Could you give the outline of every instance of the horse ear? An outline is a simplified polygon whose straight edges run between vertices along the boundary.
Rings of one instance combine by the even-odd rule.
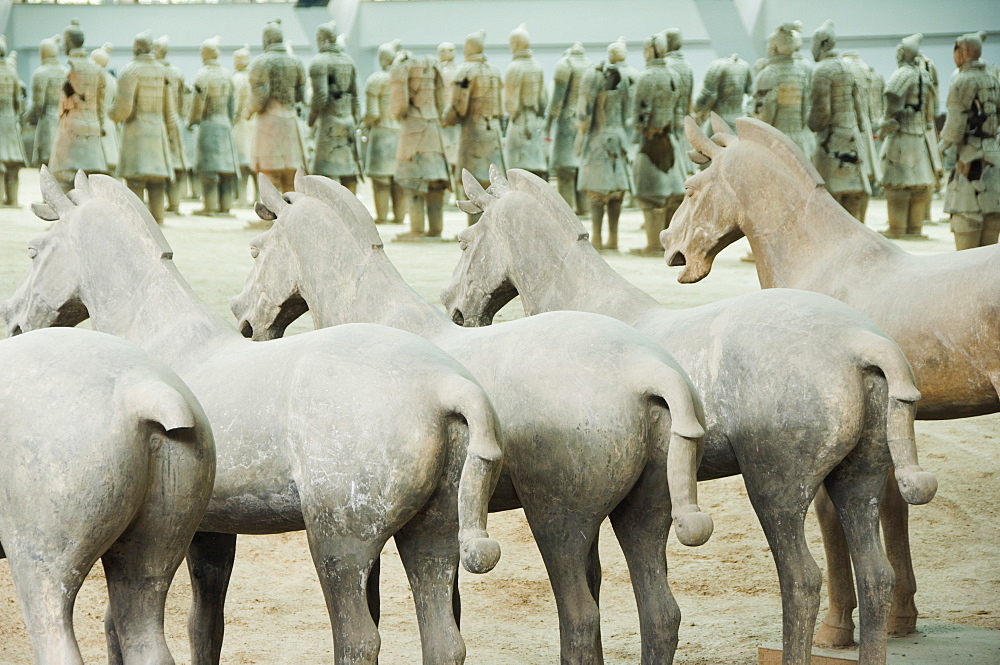
[[[711,160],[706,157],[699,152],[695,150],[686,151],[687,156],[695,163],[700,165],[708,163]]]
[[[456,204],[459,209],[468,214],[473,215],[483,212],[484,211],[471,201],[456,201]]]
[[[304,192],[304,185],[305,187],[304,179],[306,175],[305,170],[300,166],[296,171],[294,178],[294,188],[296,192]]]
[[[32,210],[36,216],[45,221],[57,221],[59,217],[58,213],[49,205],[45,203],[40,203],[36,202],[31,204]]]
[[[468,202],[478,207],[478,212],[485,210],[491,200],[490,196],[478,181],[467,169],[463,169],[463,183],[466,195],[471,199]]]
[[[287,204],[287,202],[265,174],[262,172],[258,174],[258,187],[262,203],[275,216],[269,219],[274,219]]]
[[[489,172],[491,184],[487,191],[493,196],[498,198],[509,188],[509,183],[500,170],[495,164],[491,163],[489,168]]]
[[[46,165],[42,165],[40,172],[40,187],[44,200],[54,212],[56,216],[55,219],[59,219],[73,208],[73,204],[63,191],[61,186]]]
[[[723,118],[713,111],[710,116],[711,124],[714,133],[719,134],[723,134],[736,135]]]
[[[255,202],[254,209],[257,215],[263,220],[275,220],[277,217],[277,215],[269,209],[261,202]]]
[[[717,144],[712,142],[698,126],[692,116],[686,116],[684,120],[685,124],[685,133],[694,150],[700,153],[705,157],[707,161],[718,155],[723,148]]]

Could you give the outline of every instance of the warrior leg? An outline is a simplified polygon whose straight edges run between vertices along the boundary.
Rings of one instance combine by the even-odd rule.
[[[905,188],[888,187],[884,190],[887,203],[888,221],[889,227],[885,234],[888,238],[897,238],[901,237],[906,233],[908,216],[910,207],[910,192]]]
[[[390,177],[390,192],[392,203],[393,214],[392,223],[397,224],[402,224],[407,213],[406,206],[406,197],[404,193],[404,189],[396,182],[394,178]]]
[[[928,187],[919,187],[910,189],[910,199],[906,232],[907,235],[921,235],[926,212],[930,203],[931,197],[931,189]]]
[[[685,197],[684,194],[680,194],[667,197],[666,206],[662,209],[664,214],[663,223],[663,229],[669,228],[669,225],[675,213],[682,203]]]
[[[645,248],[636,252],[652,256],[658,256],[663,254],[663,249],[659,239],[660,232],[663,230],[663,208],[658,208],[652,200],[640,197],[636,199],[642,212],[644,219],[644,227],[647,242]]]
[[[18,196],[19,174],[20,166],[16,164],[8,164],[4,175],[5,193],[5,201],[6,205],[14,206],[18,206]]]
[[[425,236],[424,226],[425,212],[425,195],[420,191],[411,189],[407,189],[407,204],[410,223],[410,231],[401,235],[401,237],[417,238]]]
[[[151,178],[146,180],[146,187],[148,198],[148,207],[150,212],[157,224],[162,225],[164,217],[164,202],[168,181],[164,178]]]
[[[605,249],[613,250],[617,250],[618,246],[618,224],[623,203],[624,192],[615,192],[609,199],[607,204],[608,226],[608,241],[605,245]]]
[[[577,205],[576,196],[576,173],[574,169],[569,169],[561,168],[556,171],[558,192],[571,208],[576,209]]]
[[[235,188],[237,174],[220,174],[219,195],[219,212],[222,214],[228,214],[233,202],[233,195]]]
[[[339,178],[340,183],[350,191],[351,193],[356,195],[357,191],[357,177],[353,176],[344,176]]]
[[[445,187],[443,183],[431,184],[426,196],[427,218],[427,237],[440,238],[443,230],[443,213],[444,195]]]
[[[376,213],[375,224],[384,224],[388,222],[388,213],[390,202],[390,193],[391,185],[382,178],[372,178],[372,184],[374,204]]]
[[[854,215],[859,221],[860,223],[865,224],[866,215],[870,197],[868,193],[862,190],[857,196],[857,214]]]
[[[179,213],[181,181],[183,176],[183,171],[175,170],[173,178],[166,187],[168,203],[166,211],[173,213]]]
[[[145,181],[142,179],[127,178],[126,181],[128,187],[140,200],[145,202]]]
[[[998,237],[1000,237],[1000,213],[986,213],[984,216],[984,224],[981,239],[981,246],[984,246],[998,243]]]
[[[195,214],[204,215],[212,215],[219,211],[219,174],[207,172],[201,174],[200,178],[202,186],[203,202],[202,209],[195,211]]]
[[[294,191],[294,183],[295,169],[287,169],[279,172],[280,176],[281,188],[282,193],[290,192]]]
[[[594,247],[599,250],[603,248],[602,237],[602,230],[605,207],[605,198],[596,193],[588,192],[588,198],[590,203],[592,224],[592,235],[591,240]]]

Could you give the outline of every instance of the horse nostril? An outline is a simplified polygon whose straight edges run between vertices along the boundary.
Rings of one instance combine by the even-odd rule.
[[[676,251],[670,258],[668,262],[668,266],[673,267],[679,267],[686,266],[686,259],[682,252]]]
[[[452,317],[453,322],[458,325],[464,326],[464,316],[460,310],[456,308],[453,310]]]
[[[246,338],[253,338],[253,328],[251,324],[248,320],[242,320],[240,327],[240,333]]]

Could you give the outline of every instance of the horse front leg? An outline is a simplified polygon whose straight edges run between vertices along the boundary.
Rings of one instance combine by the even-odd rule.
[[[188,621],[188,632],[193,665],[219,665],[224,634],[224,604],[235,558],[237,535],[231,534],[197,532],[188,550],[187,561],[192,587],[192,605]]]

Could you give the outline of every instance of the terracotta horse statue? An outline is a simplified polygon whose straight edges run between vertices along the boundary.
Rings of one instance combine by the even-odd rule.
[[[934,255],[913,255],[852,218],[829,194],[814,167],[784,134],[763,122],[747,118],[736,120],[737,138],[724,121],[715,116],[711,140],[691,121],[685,128],[695,150],[694,157],[709,166],[686,181],[686,197],[661,239],[669,266],[684,266],[677,281],[693,284],[707,276],[719,251],[745,234],[756,259],[757,274],[763,288],[786,287],[825,293],[868,315],[894,338],[912,365],[922,397],[916,414],[919,419],[955,419],[1000,411],[1000,247],[993,246]],[[917,611],[912,599],[915,586],[911,565],[897,572],[897,598],[891,632],[905,635],[915,630]],[[826,642],[836,645],[850,644],[853,626],[849,616],[854,600],[850,596],[843,602],[831,603]],[[891,501],[883,518],[905,525],[908,518],[906,504]],[[831,595],[852,590],[831,588]],[[840,616],[833,614],[835,607],[843,609]]]
[[[46,204],[34,208],[41,217],[58,222],[30,243],[31,268],[12,298],[0,305],[10,333],[51,326],[72,326],[89,317],[96,328],[136,343],[176,371],[198,398],[213,425],[217,452],[217,474],[209,505],[188,552],[194,604],[189,620],[193,664],[219,663],[223,632],[223,602],[234,559],[237,534],[268,534],[305,529],[333,627],[335,663],[375,665],[381,643],[368,601],[370,573],[387,539],[394,536],[411,582],[426,663],[462,663],[466,651],[454,615],[452,593],[459,556],[468,570],[484,573],[496,564],[500,548],[486,533],[487,506],[498,476],[502,459],[496,415],[482,387],[452,358],[416,335],[381,326],[358,325],[313,332],[268,344],[253,344],[196,297],[174,266],[171,249],[141,200],[111,177],[79,173],[68,198],[44,167],[40,179]]]
[[[102,559],[110,602],[109,617],[124,665],[173,664],[164,636],[164,610],[168,589],[209,502],[215,471],[215,452],[211,427],[199,403],[176,374],[132,344],[103,333],[71,329],[39,330],[0,342],[0,558],[7,557],[36,663],[83,664],[73,627],[73,609],[78,591],[98,558]]]
[[[504,470],[489,507],[493,512],[522,507],[541,553],[555,594],[559,618],[562,663],[595,664],[603,662],[598,601],[600,570],[597,545],[599,526],[609,517],[626,557],[639,611],[643,664],[670,663],[676,645],[680,612],[667,584],[665,546],[672,518],[679,541],[699,545],[711,533],[711,520],[696,508],[696,469],[701,455],[702,417],[689,380],[661,345],[616,320],[590,314],[561,312],[472,331],[456,325],[407,285],[386,256],[370,213],[347,189],[329,178],[297,175],[294,191],[282,196],[264,176],[258,179],[262,199],[257,212],[274,224],[252,242],[253,269],[232,307],[245,333],[261,340],[281,335],[288,324],[309,309],[317,328],[354,321],[378,322],[405,329],[427,338],[462,362],[485,387],[498,412],[504,437]]]
[[[705,406],[707,425],[700,480],[741,474],[773,553],[782,592],[784,665],[807,663],[818,608],[821,576],[804,540],[804,518],[815,493],[825,487],[836,509],[825,521],[828,546],[839,516],[847,544],[834,545],[832,576],[850,579],[845,552],[852,553],[862,602],[860,663],[871,665],[883,662],[893,574],[879,540],[878,509],[887,471],[894,466],[897,480],[887,488],[913,503],[923,503],[933,496],[937,482],[917,466],[913,429],[914,404],[919,397],[908,362],[893,341],[871,320],[830,297],[793,290],[764,291],[686,310],[668,310],[613,271],[588,242],[588,235],[575,214],[545,181],[523,170],[508,170],[509,182],[495,169],[487,192],[473,178],[465,178],[468,210],[483,210],[481,221],[458,234],[463,253],[442,299],[454,319],[485,326],[502,306],[518,294],[528,315],[559,309],[585,310],[614,316],[657,339],[686,368]]]

